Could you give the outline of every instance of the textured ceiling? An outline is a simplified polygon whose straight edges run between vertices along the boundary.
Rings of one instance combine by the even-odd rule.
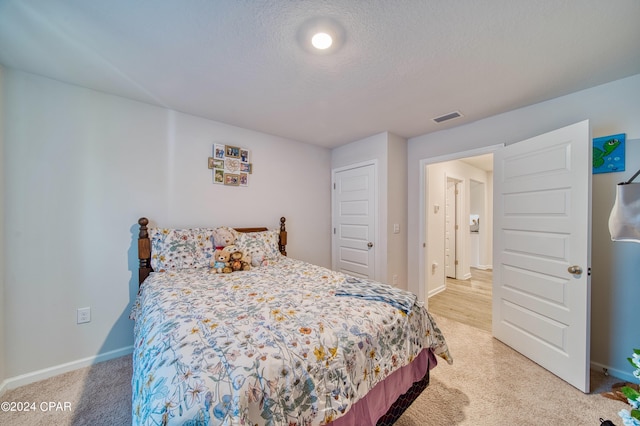
[[[640,0],[404,0],[400,1],[316,0],[187,0],[0,0],[0,63],[10,67],[237,126],[332,148],[386,130],[407,138],[455,126],[635,74],[640,73]],[[329,54],[313,54],[301,40],[310,24],[325,20],[331,21],[341,33],[338,47]],[[458,110],[464,117],[437,125],[432,118]]]

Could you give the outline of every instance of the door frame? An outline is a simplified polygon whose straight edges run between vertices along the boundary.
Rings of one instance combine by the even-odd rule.
[[[420,238],[418,242],[417,252],[421,254],[418,257],[418,278],[419,286],[417,295],[419,300],[423,302],[428,308],[428,300],[426,266],[427,250],[426,244],[427,236],[428,205],[426,205],[428,182],[427,166],[433,164],[493,153],[497,150],[505,146],[505,144],[496,144],[480,148],[468,150],[440,156],[421,159],[419,163],[420,173],[419,221],[418,228]]]
[[[372,250],[374,250],[374,279],[380,282],[386,271],[386,263],[384,272],[382,269],[382,252],[377,248],[386,246],[386,240],[382,242],[380,238],[379,209],[379,201],[381,197],[379,193],[379,182],[378,163],[377,159],[373,159],[331,169],[331,255],[332,269],[336,270],[337,261],[336,258],[337,252],[336,248],[335,227],[336,227],[334,214],[335,202],[335,193],[334,189],[336,182],[336,174],[342,172],[362,167],[373,166],[374,186],[373,214],[374,218],[374,229],[373,236],[374,238]]]
[[[462,181],[447,174],[444,179],[446,187],[445,194],[445,242],[444,282],[445,288],[447,278],[457,278],[459,273],[458,266],[458,250],[459,244],[458,221],[460,216],[459,212],[460,208],[458,189],[458,186]],[[449,237],[448,240],[453,242],[453,264],[451,264],[451,256],[447,257],[447,232],[451,231],[453,238]],[[453,202],[449,199],[450,191],[449,183],[453,183],[453,190],[454,194],[452,198]],[[447,215],[451,216],[451,212],[453,212],[453,227],[450,221],[447,226]],[[453,276],[448,274],[453,270]],[[450,210],[451,206],[453,206],[453,211]]]

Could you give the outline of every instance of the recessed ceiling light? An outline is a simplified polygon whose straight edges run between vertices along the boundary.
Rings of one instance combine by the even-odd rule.
[[[318,32],[312,37],[311,41],[313,46],[318,49],[323,50],[328,48],[332,45],[333,41],[331,36],[324,32]]]
[[[340,23],[335,19],[328,17],[314,17],[302,23],[298,29],[296,35],[299,46],[309,53],[316,55],[330,55],[340,50],[345,43],[346,37],[346,32]]]

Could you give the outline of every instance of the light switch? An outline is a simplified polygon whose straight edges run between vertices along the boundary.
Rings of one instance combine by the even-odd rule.
[[[393,227],[393,232],[394,234],[398,234],[400,231],[400,225],[398,224],[394,224]]]

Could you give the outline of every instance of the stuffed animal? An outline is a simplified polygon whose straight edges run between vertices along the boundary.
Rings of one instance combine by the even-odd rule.
[[[210,272],[215,273],[230,273],[233,271],[230,265],[230,257],[229,253],[219,249],[214,252],[213,261],[211,267]]]
[[[249,270],[250,266],[247,262],[242,260],[244,256],[241,251],[237,251],[230,254],[230,258],[229,263],[231,268],[234,272],[236,271]]]
[[[243,253],[243,255],[241,259],[240,259],[242,263],[242,269],[245,270],[250,270],[251,268],[252,262],[252,258],[250,254],[248,253]]]
[[[228,246],[235,244],[236,239],[236,235],[231,228],[223,227],[219,227],[212,230],[213,245],[215,249],[222,249]]]
[[[250,247],[252,248],[247,248],[244,252],[245,257],[251,260],[247,260],[251,265],[256,268],[260,266],[267,266],[267,261],[265,258],[264,251],[256,247]]]
[[[237,252],[240,250],[238,246],[234,244],[230,244],[230,245],[225,246],[222,250],[230,254]]]

